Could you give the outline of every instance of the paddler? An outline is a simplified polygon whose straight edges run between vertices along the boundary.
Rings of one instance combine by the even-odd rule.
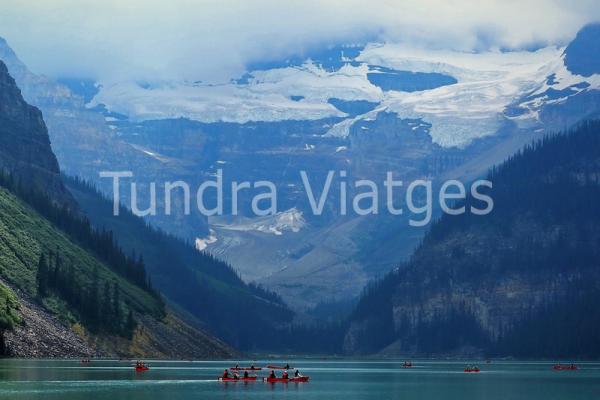
[[[240,378],[239,374],[236,372],[234,372],[233,377],[235,380],[239,380]]]
[[[289,364],[286,364],[285,368],[284,366],[285,370],[291,369],[290,368]]]
[[[245,379],[249,378],[249,374],[248,371],[245,371],[244,373],[244,377]]]
[[[229,378],[229,374],[227,369],[225,369],[223,374],[222,377],[222,378],[226,379]]]
[[[289,379],[289,376],[287,371],[288,370],[284,371],[282,375],[282,379]]]
[[[276,374],[275,374],[274,370],[271,370],[269,377],[270,379],[274,379],[276,378]]]
[[[298,369],[296,369],[294,374],[294,378],[295,376],[296,378],[301,377],[301,375]]]

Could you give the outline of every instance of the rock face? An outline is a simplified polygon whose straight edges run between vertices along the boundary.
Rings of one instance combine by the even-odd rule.
[[[18,291],[15,291],[19,298],[21,323],[12,330],[5,333],[5,343],[10,356],[22,358],[73,358],[108,355],[95,349],[73,331],[65,326],[53,316],[37,304]]]
[[[587,26],[580,30],[575,38],[565,50],[565,65],[572,73],[588,77],[594,74],[600,73],[600,23],[594,23]]]
[[[0,169],[10,172],[21,181],[23,185],[47,192],[56,200],[74,204],[71,197],[65,189],[61,181],[59,168],[57,160],[51,150],[49,136],[40,110],[26,103],[14,80],[8,73],[6,65],[0,61]]]
[[[220,359],[233,357],[237,354],[235,350],[203,331],[193,327],[171,313],[161,322],[146,316],[140,318],[140,324],[132,340],[115,337],[88,337],[68,327],[20,290],[13,288],[13,292],[17,295],[19,303],[19,316],[21,321],[15,328],[4,333],[4,339],[9,356],[23,358],[71,358],[94,357],[131,357],[177,359]],[[7,287],[6,282],[0,282]]]

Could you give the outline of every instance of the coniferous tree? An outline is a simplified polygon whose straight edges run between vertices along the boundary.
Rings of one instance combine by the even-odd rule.
[[[43,297],[47,295],[48,289],[48,276],[49,272],[48,270],[48,266],[45,255],[42,253],[38,262],[37,280],[38,290],[38,296]]]
[[[115,321],[121,321],[120,295],[120,290],[118,282],[115,281],[113,284],[113,317]]]
[[[113,309],[112,304],[110,288],[110,284],[107,280],[104,284],[103,296],[101,306],[101,313],[100,317],[104,326],[110,326],[113,320],[112,313]]]

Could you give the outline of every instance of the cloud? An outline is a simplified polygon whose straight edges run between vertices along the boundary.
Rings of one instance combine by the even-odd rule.
[[[571,39],[583,24],[600,19],[600,8],[595,0],[572,1],[556,0],[499,0],[495,1],[439,0],[306,0],[302,1],[258,0],[203,0],[127,0],[57,0],[42,2],[35,0],[2,0],[0,7],[0,35],[5,37],[25,62],[35,71],[54,76],[76,76],[103,79],[179,79],[221,81],[240,74],[248,62],[275,59],[305,52],[311,48],[325,44],[357,42],[370,38],[381,40],[410,42],[421,46],[478,50],[491,47],[518,48],[547,43],[562,44]]]

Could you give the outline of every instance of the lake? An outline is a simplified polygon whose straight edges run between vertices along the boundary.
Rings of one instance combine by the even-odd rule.
[[[413,368],[405,369],[400,361],[340,360],[316,360],[312,359],[288,360],[291,366],[299,368],[302,373],[311,377],[309,383],[221,383],[216,380],[224,368],[235,365],[237,361],[149,361],[150,371],[136,374],[130,361],[94,360],[89,364],[82,364],[77,360],[0,360],[0,399],[22,400],[29,399],[85,400],[212,399],[340,399],[344,400],[361,399],[385,400],[396,399],[440,400],[445,399],[496,399],[500,400],[521,399],[533,400],[540,399],[600,399],[600,363],[580,363],[578,371],[553,371],[551,362],[505,362],[479,363],[481,373],[464,373],[463,369],[468,362],[424,361],[413,360]],[[267,365],[266,361],[253,361],[258,366]],[[249,361],[239,361],[239,365],[250,365]],[[266,375],[269,371],[263,370],[258,376]]]

